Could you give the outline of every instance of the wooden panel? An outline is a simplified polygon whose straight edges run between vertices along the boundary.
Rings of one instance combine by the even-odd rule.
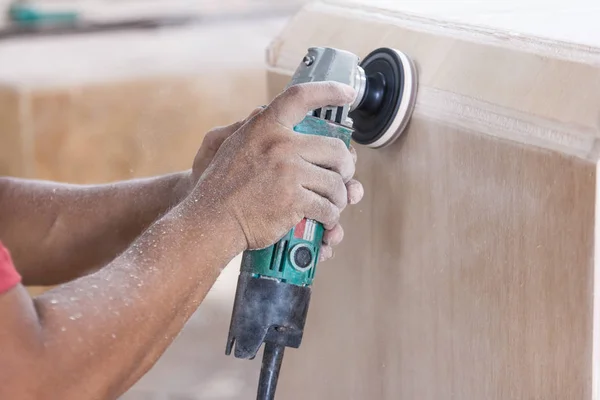
[[[600,69],[595,50],[548,41],[543,47],[526,37],[504,40],[502,34],[467,26],[446,26],[443,22],[367,9],[318,3],[304,8],[269,49],[269,87],[271,96],[280,91],[308,46],[325,45],[348,49],[362,56],[380,45],[406,50],[417,62],[421,79],[415,115],[408,130],[394,146],[381,150],[359,149],[357,176],[365,184],[365,201],[344,211],[345,242],[337,249],[335,259],[319,269],[302,349],[286,353],[278,396],[287,399],[521,399],[592,399],[597,375],[597,336],[594,329],[595,220]]]
[[[136,80],[54,90],[39,91],[32,97],[31,114],[32,132],[35,139],[35,173],[39,178],[73,182],[96,182],[152,175],[189,168],[205,133],[216,126],[229,124],[243,118],[257,105],[265,102],[265,80],[263,70],[250,68],[243,71],[227,71],[211,73],[210,78],[194,76]],[[231,94],[244,92],[244,97]]]
[[[8,87],[0,86],[0,175],[12,175],[23,176],[27,174],[26,157],[27,157],[25,145],[27,141],[27,137],[21,135],[20,114],[20,98],[19,94],[15,89]]]

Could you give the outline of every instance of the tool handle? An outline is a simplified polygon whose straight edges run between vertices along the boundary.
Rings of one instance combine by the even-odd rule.
[[[264,249],[252,251],[246,251],[243,256],[242,271],[249,272],[256,277],[268,277],[299,286],[310,286],[314,278],[316,266],[318,261],[324,230],[322,224],[316,221],[308,219],[303,219],[282,238],[275,244]],[[349,147],[353,129],[316,117],[308,116],[293,128],[297,133],[339,138]]]

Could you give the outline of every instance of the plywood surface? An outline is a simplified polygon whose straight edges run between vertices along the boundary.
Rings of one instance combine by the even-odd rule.
[[[21,128],[19,111],[20,109],[20,98],[17,91],[12,88],[0,86],[0,174],[13,175],[26,175],[27,155],[26,143],[24,143],[20,134]]]
[[[286,353],[279,396],[286,399],[496,399],[593,399],[596,392],[597,340],[594,301],[597,151],[600,72],[596,49],[585,49],[577,45],[534,39],[526,35],[505,35],[475,26],[449,24],[428,18],[385,12],[367,7],[328,4],[310,5],[291,22],[269,49],[269,80],[271,96],[281,89],[308,46],[321,45],[343,48],[363,56],[381,45],[405,50],[416,61],[420,75],[419,95],[413,121],[401,140],[383,151],[360,148],[357,175],[367,189],[363,203],[344,212],[345,239],[332,262],[321,266],[316,283],[302,349]]]

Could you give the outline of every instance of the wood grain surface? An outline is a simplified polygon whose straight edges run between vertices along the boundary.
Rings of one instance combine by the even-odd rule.
[[[420,83],[416,110],[410,127],[394,145],[382,150],[359,149],[357,176],[366,187],[365,201],[343,213],[346,236],[333,261],[321,266],[315,285],[303,346],[297,351],[287,351],[278,395],[285,399],[427,400],[456,399],[593,399],[596,393],[598,346],[594,299],[598,121],[600,105],[598,51],[571,44],[514,35],[475,26],[451,24],[424,17],[390,13],[368,7],[318,3],[307,7],[295,18],[268,50],[270,95],[278,93],[309,46],[321,45],[343,48],[363,56],[381,45],[405,50],[418,64]]]

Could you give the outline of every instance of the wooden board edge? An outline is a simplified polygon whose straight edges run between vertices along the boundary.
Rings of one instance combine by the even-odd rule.
[[[447,36],[457,39],[533,53],[542,56],[600,66],[600,48],[561,41],[530,35],[524,35],[517,32],[504,31],[479,25],[447,21],[394,10],[389,10],[363,4],[348,4],[341,0],[321,0],[315,2],[311,2],[304,6],[297,15],[316,12],[328,14],[335,16],[356,17],[376,23],[399,25],[417,31]]]
[[[475,133],[495,137],[501,140],[507,140],[573,156],[595,163],[600,157],[600,140],[596,138],[593,131],[579,127],[555,122],[498,106],[465,96],[429,87],[419,87],[419,92],[413,115],[443,122],[450,127],[459,127]],[[293,74],[292,70],[267,65],[267,80],[269,99],[279,93]]]

